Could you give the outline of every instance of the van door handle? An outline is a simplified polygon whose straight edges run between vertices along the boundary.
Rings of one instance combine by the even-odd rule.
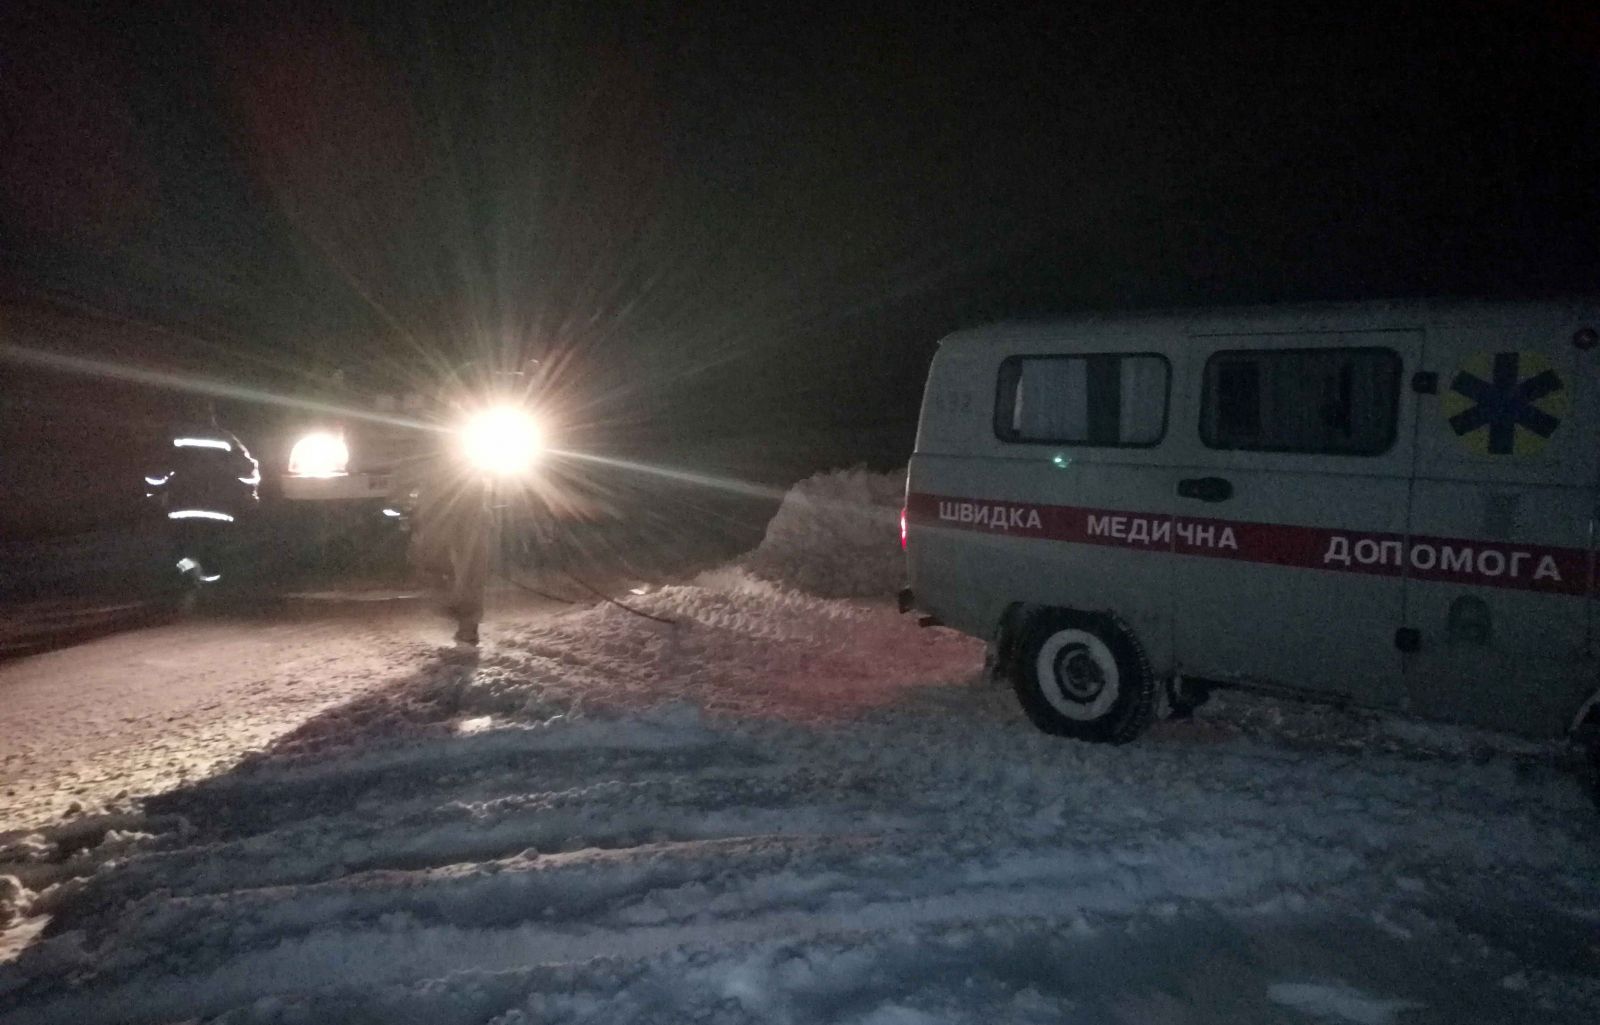
[[[1217,477],[1179,479],[1176,491],[1180,497],[1192,498],[1207,502],[1220,502],[1231,498],[1233,494],[1233,486],[1229,480]]]

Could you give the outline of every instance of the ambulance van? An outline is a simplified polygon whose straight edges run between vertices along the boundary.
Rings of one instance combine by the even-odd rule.
[[[966,330],[944,339],[930,367],[902,522],[910,580],[901,607],[989,641],[995,661],[1040,729],[1089,741],[1126,742],[1151,723],[1162,685],[1180,703],[1217,684],[1285,692],[1533,735],[1593,737],[1597,726],[1596,519],[1600,488],[1600,301],[1476,304],[1423,301],[1086,318]]]

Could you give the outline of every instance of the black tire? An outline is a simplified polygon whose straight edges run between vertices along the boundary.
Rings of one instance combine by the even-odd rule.
[[[1017,650],[1012,676],[1019,701],[1032,723],[1045,732],[1091,742],[1121,744],[1137,738],[1154,720],[1157,701],[1156,684],[1147,657],[1131,631],[1113,616],[1053,610],[1034,615],[1024,628]]]

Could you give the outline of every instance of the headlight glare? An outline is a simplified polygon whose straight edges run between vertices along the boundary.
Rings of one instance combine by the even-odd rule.
[[[325,478],[341,476],[346,473],[349,460],[348,446],[342,436],[326,431],[317,431],[306,434],[297,441],[291,450],[287,472],[293,477]]]
[[[543,447],[543,435],[537,420],[525,410],[512,406],[495,406],[477,413],[468,420],[462,430],[462,443],[465,456],[474,467],[483,472],[501,476],[515,475],[526,472],[537,462]]]

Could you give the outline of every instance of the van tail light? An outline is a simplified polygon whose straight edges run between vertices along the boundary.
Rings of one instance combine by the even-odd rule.
[[[899,523],[900,527],[900,544],[903,551],[907,550],[908,540],[907,517],[907,511],[906,507],[902,507]]]

